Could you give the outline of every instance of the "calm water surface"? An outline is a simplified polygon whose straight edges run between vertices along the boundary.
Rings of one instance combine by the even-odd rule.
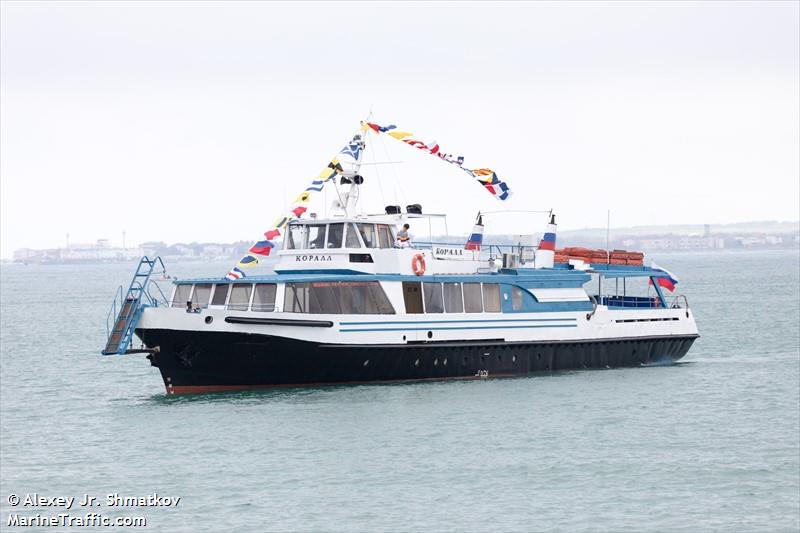
[[[798,531],[800,524],[800,271],[798,251],[661,255],[655,259],[681,276],[680,290],[688,295],[702,334],[682,364],[666,367],[561,373],[517,379],[462,382],[350,386],[166,398],[159,374],[141,355],[103,357],[98,354],[105,340],[105,317],[114,287],[130,280],[132,265],[3,267],[0,355],[0,530],[38,530],[8,527],[8,495],[38,492],[46,496],[165,495],[182,497],[177,508],[94,509],[108,516],[144,515],[151,531],[536,531]],[[176,275],[223,274],[229,265],[168,264]],[[57,514],[58,510],[14,508],[22,515]]]

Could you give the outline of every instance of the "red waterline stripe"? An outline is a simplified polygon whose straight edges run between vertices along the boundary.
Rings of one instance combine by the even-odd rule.
[[[343,385],[372,384],[405,383],[432,381],[467,380],[474,380],[492,378],[502,378],[519,376],[524,374],[504,373],[495,373],[483,378],[479,376],[459,376],[455,377],[403,379],[389,380],[353,381],[286,384],[244,385],[201,385],[195,386],[191,385],[183,386],[170,385],[165,388],[168,395],[181,394],[197,394],[219,392],[224,392],[265,389],[300,388],[311,387],[325,387]]]

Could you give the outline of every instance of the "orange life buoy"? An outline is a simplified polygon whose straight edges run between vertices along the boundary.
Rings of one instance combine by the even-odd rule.
[[[416,254],[412,260],[412,269],[414,273],[418,276],[422,276],[424,274],[426,266],[423,254]]]

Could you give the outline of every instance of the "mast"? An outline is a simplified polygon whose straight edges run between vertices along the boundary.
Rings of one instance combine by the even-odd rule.
[[[360,132],[355,134],[350,142],[340,153],[352,158],[352,162],[346,161],[340,161],[343,168],[340,172],[339,182],[336,186],[337,193],[339,197],[338,205],[334,205],[347,217],[351,217],[356,214],[356,210],[360,196],[360,188],[364,181],[364,177],[359,174],[362,163],[362,155],[366,147],[364,139]],[[343,197],[339,189],[339,185],[346,186]]]

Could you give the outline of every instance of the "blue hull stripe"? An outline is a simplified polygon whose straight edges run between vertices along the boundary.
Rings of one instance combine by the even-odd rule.
[[[543,325],[508,325],[486,326],[452,327],[420,327],[402,328],[371,328],[339,329],[339,332],[370,332],[393,331],[416,331],[453,330],[500,329],[498,330],[513,329],[551,328],[561,328],[565,327],[572,328],[577,327],[577,324],[547,324]]]
[[[431,324],[466,323],[486,324],[500,322],[543,322],[566,321],[576,321],[577,319],[573,317],[566,317],[562,318],[541,318],[519,319],[506,319],[484,320],[433,320],[411,321],[377,321],[341,322],[338,324],[342,326],[357,325],[408,325]]]

